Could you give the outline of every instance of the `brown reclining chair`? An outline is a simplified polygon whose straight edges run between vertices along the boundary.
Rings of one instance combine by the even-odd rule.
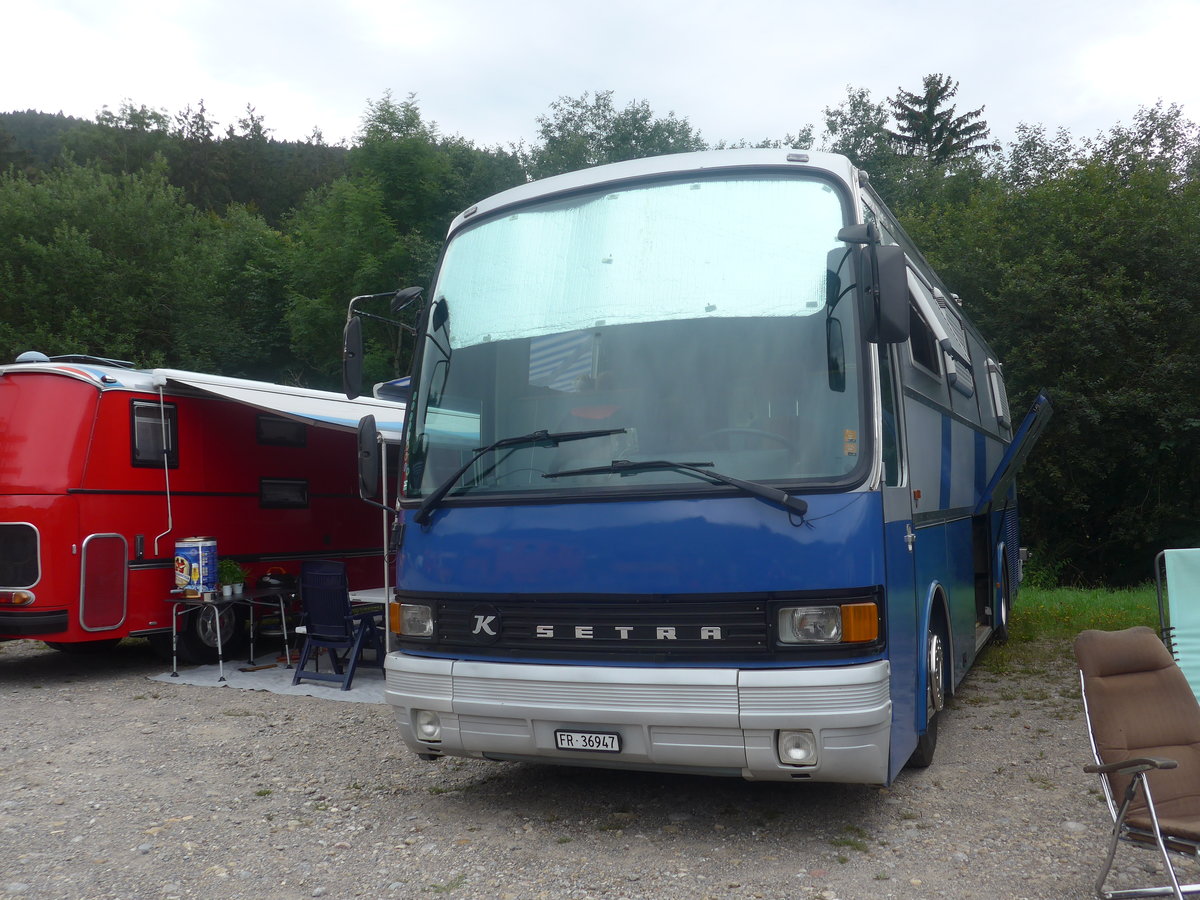
[[[1171,862],[1170,851],[1195,857],[1200,849],[1200,705],[1169,651],[1151,628],[1137,627],[1115,632],[1086,630],[1077,637],[1073,648],[1079,665],[1084,704],[1095,762],[1084,771],[1099,774],[1114,823],[1107,859],[1096,884],[1097,896],[1104,898],[1191,896],[1200,893],[1200,884],[1180,885]],[[1117,845],[1122,841],[1160,849],[1171,884],[1138,889],[1104,891],[1104,884],[1112,868]]]

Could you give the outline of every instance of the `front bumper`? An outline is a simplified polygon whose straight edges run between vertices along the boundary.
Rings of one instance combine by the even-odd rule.
[[[754,780],[803,780],[878,784],[887,783],[891,713],[887,661],[839,667],[784,669],[665,668],[518,664],[424,658],[393,651],[386,658],[386,700],[394,707],[403,739],[416,753],[743,777]],[[816,764],[809,766],[782,765],[776,753],[776,734],[780,730],[811,729],[819,746]],[[557,729],[619,733],[621,753],[557,750],[553,734]],[[421,741],[413,726],[413,710],[434,710],[442,724],[439,741]]]
[[[34,607],[34,609],[0,609],[0,635],[13,638],[27,638],[47,636],[52,640],[54,635],[67,631],[69,625],[68,611],[64,609],[45,611]]]

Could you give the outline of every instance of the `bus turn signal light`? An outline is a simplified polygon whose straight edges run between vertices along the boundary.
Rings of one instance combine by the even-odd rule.
[[[879,636],[879,621],[877,605],[871,601],[861,603],[845,604],[841,606],[842,620],[842,642],[872,642],[877,640]]]

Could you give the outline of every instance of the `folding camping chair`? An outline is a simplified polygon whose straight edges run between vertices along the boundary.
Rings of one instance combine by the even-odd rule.
[[[300,595],[303,617],[301,629],[306,637],[292,683],[297,685],[302,679],[340,683],[342,691],[350,689],[358,665],[383,666],[384,654],[382,635],[374,620],[376,613],[354,613],[351,608],[344,564],[333,561],[311,561],[301,564]],[[334,673],[319,672],[319,653],[321,649],[327,649]],[[367,648],[374,651],[374,661],[362,662],[362,654]],[[315,670],[309,671],[305,668],[311,659]]]
[[[1179,665],[1195,694],[1200,698],[1200,549],[1173,549],[1160,552],[1155,561],[1155,575],[1161,632],[1164,641]]]
[[[1200,849],[1200,706],[1170,652],[1150,627],[1136,627],[1117,632],[1083,631],[1073,645],[1079,666],[1085,713],[1095,762],[1084,770],[1099,775],[1114,826],[1105,864],[1096,883],[1097,896],[1104,898],[1171,896],[1180,899],[1200,893],[1200,884],[1180,885],[1171,860],[1171,851],[1195,857]],[[1111,871],[1118,843],[1123,842],[1159,848],[1171,884],[1162,886],[1106,891],[1103,886]]]

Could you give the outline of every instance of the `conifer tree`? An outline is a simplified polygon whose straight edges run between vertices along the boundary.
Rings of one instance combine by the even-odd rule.
[[[922,94],[899,89],[896,96],[888,99],[898,128],[886,132],[901,154],[924,157],[938,164],[993,152],[1000,149],[995,142],[989,141],[990,129],[981,117],[984,107],[958,115],[955,106],[949,102],[958,92],[958,82],[943,74],[937,73],[924,76]]]

